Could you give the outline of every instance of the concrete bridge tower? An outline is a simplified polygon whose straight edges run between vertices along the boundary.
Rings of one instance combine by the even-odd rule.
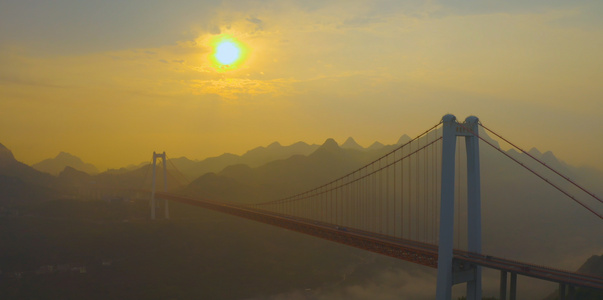
[[[438,270],[436,300],[451,300],[452,285],[467,282],[467,300],[482,300],[482,284],[481,267],[476,265],[454,264],[453,259],[453,242],[455,178],[455,152],[457,136],[464,136],[465,140],[467,159],[467,203],[468,251],[481,254],[481,201],[480,178],[479,149],[478,126],[479,122],[478,118],[473,116],[467,117],[463,124],[458,123],[455,116],[448,114],[442,118],[443,126],[442,169],[441,184],[441,202],[438,259]]]
[[[154,221],[156,214],[156,201],[155,197],[156,187],[156,169],[157,159],[160,158],[162,159],[163,167],[164,188],[164,192],[167,192],[167,164],[166,153],[164,152],[160,154],[153,151],[153,166],[152,181],[151,204],[151,217]],[[168,200],[166,199],[164,200],[165,210],[165,218],[169,220],[169,211]]]

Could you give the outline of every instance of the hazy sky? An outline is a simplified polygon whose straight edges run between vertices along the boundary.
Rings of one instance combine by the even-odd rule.
[[[55,0],[0,0],[0,142],[12,150],[18,160],[32,164],[66,151],[102,168],[114,168],[149,160],[153,151],[165,151],[172,157],[204,158],[227,152],[240,154],[254,147],[277,141],[287,145],[300,140],[319,144],[331,136],[341,143],[350,135],[365,147],[375,141],[392,144],[404,133],[414,136],[433,125],[446,113],[455,113],[460,120],[473,113],[485,124],[523,146],[553,151],[558,157],[573,164],[589,164],[603,170],[603,9],[603,1],[362,1],[338,0],[272,1],[187,1],[131,0],[127,1]],[[235,70],[219,72],[210,63],[211,39],[222,35],[234,37],[249,48],[248,59]]]

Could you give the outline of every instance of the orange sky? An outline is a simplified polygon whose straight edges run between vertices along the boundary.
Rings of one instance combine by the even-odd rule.
[[[67,151],[105,170],[149,160],[153,151],[166,151],[170,157],[186,156],[195,160],[228,152],[240,154],[251,148],[277,141],[287,145],[300,140],[319,144],[331,136],[341,143],[350,135],[366,147],[376,140],[392,144],[403,134],[416,135],[439,121],[445,113],[455,113],[460,120],[473,113],[487,125],[524,147],[551,151],[569,163],[603,168],[603,84],[603,4],[599,1],[523,1],[485,2],[471,6],[455,1],[433,1],[418,5],[411,1],[235,1],[222,4],[194,1],[151,2],[147,1],[57,1],[3,1],[0,7],[0,142],[12,150],[19,160],[31,164]],[[211,39],[226,34],[234,37],[249,47],[249,56],[238,68],[220,73],[210,64]]]

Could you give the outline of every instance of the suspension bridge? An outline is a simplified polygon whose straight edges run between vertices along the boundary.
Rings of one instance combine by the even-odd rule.
[[[459,123],[453,115],[445,115],[440,122],[408,142],[354,171],[315,188],[284,198],[253,204],[230,203],[211,199],[194,199],[167,192],[165,183],[163,192],[155,192],[156,158],[163,159],[165,181],[166,175],[166,155],[153,153],[153,165],[152,218],[155,218],[156,197],[165,201],[165,217],[169,219],[168,200],[196,206],[280,227],[437,269],[436,300],[452,299],[452,285],[466,283],[467,300],[482,299],[482,268],[494,269],[500,272],[500,300],[517,299],[517,275],[559,283],[559,299],[574,299],[577,286],[603,290],[603,278],[565,271],[530,263],[511,260],[482,253],[481,187],[480,180],[480,144],[494,149],[538,178],[599,219],[603,219],[600,206],[603,201],[593,193],[485,126],[474,116]],[[480,128],[500,138],[537,163],[538,168],[528,166],[479,134]],[[554,181],[542,174],[543,168],[559,178]],[[575,193],[581,193],[592,201],[586,201]],[[460,235],[466,236],[461,243]]]

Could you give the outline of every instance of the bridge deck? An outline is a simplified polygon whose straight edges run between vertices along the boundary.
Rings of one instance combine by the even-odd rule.
[[[438,252],[437,245],[429,244],[351,228],[346,228],[331,224],[276,214],[271,212],[253,209],[243,205],[206,200],[194,199],[166,193],[157,193],[158,197],[205,208],[233,215],[299,232],[377,253],[401,259],[430,267],[437,268]],[[455,250],[454,259],[459,261],[508,272],[549,281],[569,284],[603,290],[603,278],[570,272],[491,256]]]

